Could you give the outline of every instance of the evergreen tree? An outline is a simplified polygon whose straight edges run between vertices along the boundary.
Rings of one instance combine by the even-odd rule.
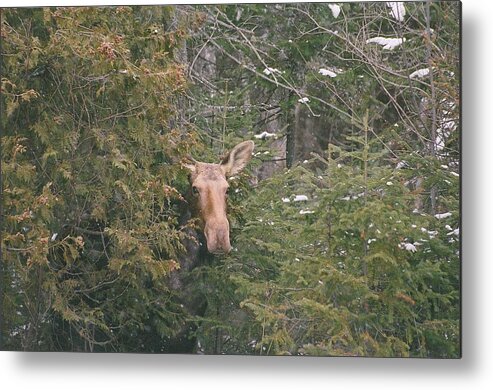
[[[195,351],[201,353],[442,357],[460,357],[460,195],[459,2],[421,2],[258,4],[191,6],[2,9],[2,181],[3,348],[12,350],[158,352]],[[187,209],[189,182],[180,162],[190,157],[213,163],[236,143],[250,138],[256,142],[254,158],[247,171],[231,179],[228,204],[233,250],[228,256],[213,256],[200,249],[196,220]]]

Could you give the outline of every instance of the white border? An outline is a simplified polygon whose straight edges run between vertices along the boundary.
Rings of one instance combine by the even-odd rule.
[[[492,46],[493,30],[493,1],[463,0],[463,7],[463,197],[463,258],[463,360],[354,359],[340,358],[267,358],[219,356],[150,355],[43,353],[14,353],[0,352],[0,387],[7,389],[120,389],[154,389],[158,388],[177,389],[255,389],[260,388],[281,389],[314,389],[321,388],[370,390],[489,389],[493,383],[493,366],[490,362],[493,352],[492,334],[493,330],[492,312],[493,284],[492,227],[492,198],[489,184],[492,180],[490,157],[493,146],[492,106],[493,76]],[[31,6],[51,4],[73,5],[108,4],[163,4],[163,1],[98,1],[2,0],[2,6]],[[217,3],[222,1],[201,1],[197,3]],[[193,1],[174,1],[172,3],[190,3]]]

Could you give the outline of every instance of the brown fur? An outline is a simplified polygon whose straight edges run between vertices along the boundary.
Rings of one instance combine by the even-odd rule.
[[[189,169],[191,173],[190,179],[195,199],[196,207],[201,220],[207,244],[207,248],[210,253],[229,253],[231,249],[229,234],[229,222],[227,216],[227,190],[229,186],[226,178],[241,171],[251,158],[254,145],[252,141],[245,141],[236,146],[223,160],[220,164],[213,164],[198,162],[192,165],[185,164],[185,167]]]

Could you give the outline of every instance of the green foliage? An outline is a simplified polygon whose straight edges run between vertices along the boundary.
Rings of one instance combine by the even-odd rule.
[[[427,15],[427,2],[406,3],[406,20],[395,21],[386,3],[344,3],[337,18],[326,4],[248,4],[211,6],[9,9],[2,12],[2,163],[4,215],[2,238],[4,273],[3,320],[7,350],[169,352],[177,338],[185,343],[197,338],[196,352],[231,354],[352,356],[460,357],[460,301],[459,62],[459,4],[452,2],[433,2]],[[194,240],[195,222],[184,208],[188,179],[179,162],[190,155],[210,163],[244,139],[255,139],[255,156],[247,171],[230,179],[229,210],[233,251],[225,257],[196,254],[185,244]],[[170,282],[187,256],[197,256],[198,267],[183,274],[181,291],[170,289]],[[375,36],[406,39],[392,51],[366,41]],[[182,293],[208,305],[204,313],[192,313],[182,302]],[[431,77],[410,77],[418,69],[432,70]],[[337,73],[333,78],[323,74],[322,69]]]
[[[215,353],[441,357],[460,357],[459,177],[457,172],[459,152],[459,131],[455,131],[459,114],[458,76],[459,9],[454,3],[432,3],[429,22],[434,31],[430,40],[427,36],[426,3],[406,3],[407,17],[402,24],[390,17],[386,3],[352,3],[341,5],[341,16],[335,18],[326,4],[291,4],[224,6],[219,9],[226,14],[222,20],[246,31],[255,25],[255,34],[242,41],[223,35],[222,46],[232,56],[249,59],[258,73],[250,74],[250,86],[259,99],[279,81],[291,86],[295,85],[310,98],[309,109],[297,107],[300,95],[284,93],[278,100],[283,111],[295,110],[325,117],[331,142],[324,152],[290,169],[278,172],[233,202],[234,209],[240,211],[242,224],[233,228],[234,252],[212,266],[201,269],[202,284],[215,286],[208,294],[208,319],[199,332],[203,353]],[[367,44],[366,39],[375,36],[406,38],[405,44],[391,51]],[[410,79],[409,74],[419,68],[428,68],[431,63],[433,67],[433,88],[427,79]],[[271,82],[260,76],[266,65],[277,70]],[[258,46],[250,43],[265,41],[263,63],[257,60]],[[322,67],[337,71],[337,77],[324,77],[318,72]],[[262,141],[258,158],[275,143]],[[307,130],[298,141],[303,143],[309,135]],[[226,68],[222,73],[226,77],[235,78]],[[283,23],[278,23],[278,14],[283,14]]]
[[[222,290],[216,295],[222,299],[216,306],[229,313],[226,324],[238,316],[247,318],[241,331],[224,329],[223,338],[229,341],[224,351],[234,353],[387,356],[458,357],[459,243],[446,225],[457,226],[459,216],[454,214],[443,221],[431,215],[414,211],[416,196],[405,184],[411,168],[395,170],[383,163],[388,154],[383,151],[365,153],[364,137],[352,137],[353,141],[364,143],[358,152],[347,152],[331,144],[326,157],[317,156],[312,160],[263,182],[248,199],[245,209],[245,225],[237,234],[234,254],[222,261],[220,266],[210,270]],[[453,180],[452,193],[458,191],[458,180]],[[376,143],[374,139],[367,144],[371,150]],[[368,163],[368,171],[362,170],[362,162]]]
[[[153,33],[170,21],[169,8],[128,7],[106,8],[10,9],[3,13],[2,97],[5,108],[2,165],[4,177],[5,232],[2,236],[8,277],[5,309],[6,327],[14,330],[5,348],[35,350],[166,351],[166,342],[187,318],[167,286],[166,277],[178,267],[177,259],[184,251],[182,243],[186,235],[178,223],[180,195],[184,174],[176,162],[196,144],[194,133],[172,127],[176,99],[186,86],[182,65],[175,61],[172,53],[182,32],[169,30],[167,34]]]

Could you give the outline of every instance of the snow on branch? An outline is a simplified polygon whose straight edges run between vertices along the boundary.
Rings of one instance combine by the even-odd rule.
[[[275,73],[281,74],[280,73],[282,72],[276,68],[275,68],[268,67],[264,69],[263,72],[265,75],[269,75]]]
[[[453,213],[448,212],[440,214],[435,214],[435,218],[440,219],[438,220],[447,218],[453,215],[451,214]]]
[[[367,45],[369,43],[376,43],[384,47],[383,48],[383,49],[390,50],[392,50],[402,44],[406,41],[406,38],[392,38],[378,37],[374,37],[376,38],[371,38],[366,41]]]
[[[337,75],[336,73],[332,71],[327,69],[321,68],[318,73],[322,75],[323,76],[336,77]]]
[[[460,230],[461,229],[457,228],[453,230],[448,233],[447,232],[447,236],[449,236],[454,235],[459,236],[460,232]]]
[[[296,195],[293,201],[295,202],[304,201],[308,201],[308,197],[305,195]]]
[[[408,251],[413,252],[413,253],[417,251],[416,245],[411,243],[403,242],[399,245],[401,249],[404,249]]]
[[[264,140],[271,137],[275,137],[277,135],[274,133],[270,133],[266,131],[263,132],[259,134],[254,135],[255,138],[258,139]]]
[[[406,14],[406,10],[403,2],[388,2],[386,3],[387,7],[391,8],[390,15],[395,19],[400,22],[404,21],[404,18]]]
[[[429,75],[429,68],[421,68],[423,69],[419,69],[412,73],[411,73],[409,77],[412,79],[416,78],[420,78],[425,77]]]
[[[339,5],[335,4],[328,4],[329,7],[332,12],[334,18],[337,18],[339,16],[341,9]]]

